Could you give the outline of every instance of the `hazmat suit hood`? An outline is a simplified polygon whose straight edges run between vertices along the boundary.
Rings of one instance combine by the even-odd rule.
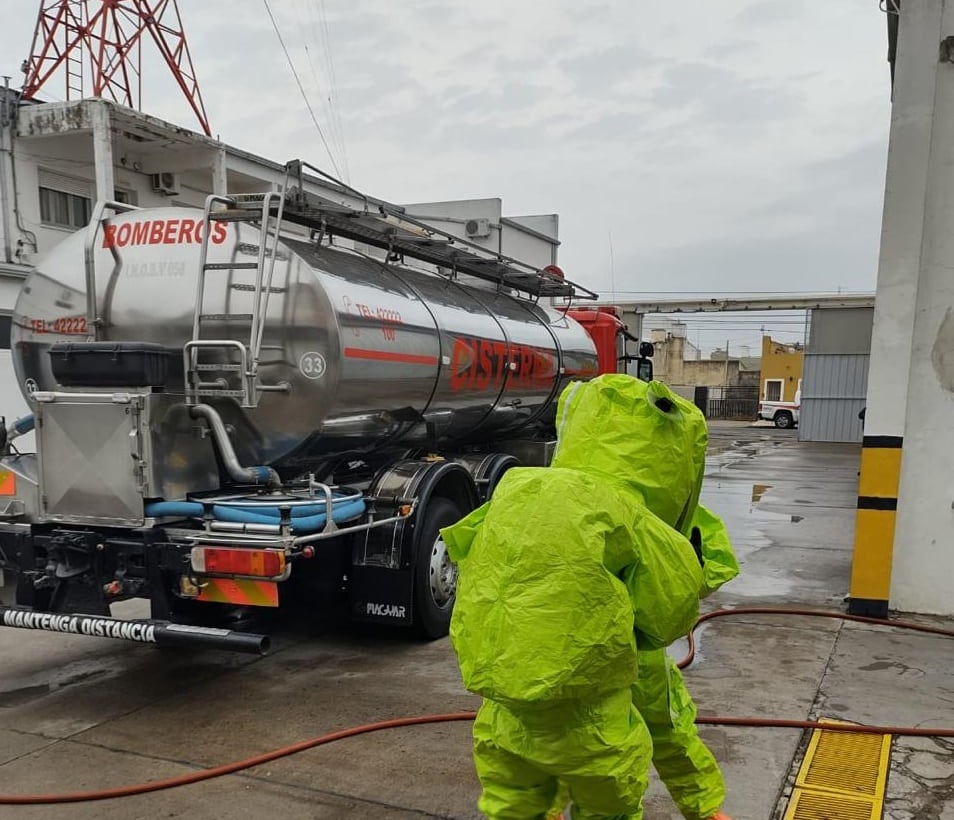
[[[672,392],[666,385],[657,381],[647,383],[624,374],[606,374],[587,382],[573,382],[564,391],[559,400],[557,413],[558,446],[551,466],[574,469],[606,479],[625,489],[660,519],[684,535],[689,535],[697,505],[704,471],[708,434],[704,416],[695,405]]]

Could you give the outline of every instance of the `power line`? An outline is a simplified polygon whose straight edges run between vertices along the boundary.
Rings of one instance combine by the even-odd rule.
[[[302,43],[314,83],[316,93],[321,111],[329,130],[329,137],[340,160],[340,146],[337,140],[331,113],[327,103],[328,97],[325,92],[324,85],[320,77],[309,43],[308,29],[301,19],[300,31],[302,36]],[[311,4],[306,3],[308,13],[312,14]]]
[[[339,118],[335,105],[337,95],[330,41],[326,24],[323,30],[316,16],[315,3],[304,0],[309,19],[307,24],[299,11],[299,20],[303,46],[311,72],[321,109],[329,130],[329,136],[345,174],[345,181],[350,182],[350,174],[342,129],[339,124]],[[324,49],[326,55],[325,66],[326,82],[322,81],[310,44],[311,40],[320,49]]]
[[[318,8],[321,24],[325,53],[331,84],[331,89],[329,99],[329,104],[332,110],[332,126],[337,132],[337,137],[340,147],[342,160],[345,171],[345,179],[350,185],[350,172],[342,118],[338,104],[338,85],[330,34],[324,0],[318,0]]]
[[[662,316],[679,315],[678,320],[666,319],[669,323],[681,324],[698,323],[750,323],[754,324],[781,323],[804,323],[803,317],[797,316],[767,316],[763,317],[750,315],[745,311],[726,311],[718,312],[684,314],[672,314],[650,313],[644,314],[644,316]]]
[[[272,24],[284,53],[314,124],[328,155],[333,167],[338,175],[343,176],[340,171],[313,109],[302,84],[273,14],[270,8],[267,0],[263,0],[265,8],[271,20]]]
[[[804,327],[804,322],[766,323],[737,323],[728,322],[724,323],[684,323],[683,326],[693,329],[710,329],[729,328],[754,332],[763,327],[767,330],[771,328],[785,328],[800,329]],[[670,326],[666,326],[659,323],[650,322],[649,324],[657,326],[656,329],[669,329]],[[648,326],[645,321],[643,326]]]
[[[615,290],[616,294],[656,296],[663,295],[688,295],[697,296],[702,299],[724,295],[758,295],[765,294],[786,296],[784,295],[807,294],[834,297],[852,295],[873,295],[871,290],[848,290],[844,289],[839,291],[795,290],[706,290],[695,289],[689,290],[637,291]]]

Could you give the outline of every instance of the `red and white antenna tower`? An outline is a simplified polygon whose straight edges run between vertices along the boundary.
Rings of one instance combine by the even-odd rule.
[[[211,134],[176,0],[41,0],[30,56],[22,65],[26,76],[22,97],[31,100],[58,69],[65,67],[67,100],[84,98],[84,78],[88,76],[92,81],[92,97],[108,97],[125,106],[138,109],[141,95],[141,43],[146,33],[150,34],[198,119],[205,135]]]

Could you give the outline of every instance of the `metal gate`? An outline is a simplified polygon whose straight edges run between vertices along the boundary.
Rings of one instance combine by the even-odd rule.
[[[708,387],[708,394],[705,404],[705,416],[710,419],[735,420],[744,420],[755,421],[757,413],[759,398],[759,387],[754,387],[731,386],[729,387]]]

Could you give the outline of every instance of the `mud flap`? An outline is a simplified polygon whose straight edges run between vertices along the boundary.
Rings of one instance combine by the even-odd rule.
[[[412,621],[413,581],[413,568],[393,569],[379,566],[357,565],[351,567],[351,573],[349,589],[349,609],[352,620],[397,625],[409,625]]]

